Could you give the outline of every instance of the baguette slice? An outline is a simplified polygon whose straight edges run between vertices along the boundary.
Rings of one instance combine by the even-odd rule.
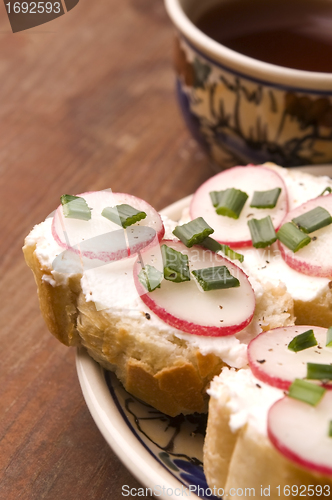
[[[238,367],[247,365],[246,345],[251,338],[263,330],[283,325],[294,324],[293,301],[283,285],[275,286],[256,283],[257,293],[256,311],[251,324],[237,335],[226,338],[207,338],[203,340],[194,335],[182,332],[167,325],[150,310],[137,295],[128,309],[118,305],[130,295],[133,282],[127,281],[132,269],[129,259],[116,265],[124,266],[115,279],[110,265],[97,268],[94,283],[98,283],[96,276],[108,286],[92,288],[89,271],[83,271],[79,257],[68,250],[62,255],[63,249],[57,245],[52,236],[50,218],[36,226],[27,237],[23,250],[26,261],[34,274],[37,286],[41,311],[50,332],[66,346],[84,345],[92,357],[106,369],[114,371],[128,392],[157,409],[171,416],[207,411],[208,397],[206,391],[212,378],[227,364]],[[100,303],[113,287],[117,290],[112,295],[114,302],[108,303],[108,307],[100,307]],[[62,265],[53,269],[56,256]]]
[[[323,476],[293,464],[274,448],[267,437],[267,411],[273,402],[283,397],[283,391],[271,387],[256,379],[251,373],[251,369],[244,369],[237,371],[224,368],[221,374],[212,381],[210,391],[211,397],[209,408],[207,432],[204,447],[204,469],[209,488],[224,489],[225,494],[238,491],[237,495],[231,497],[235,499],[244,498],[240,491],[247,489],[247,496],[254,491],[257,498],[268,496],[273,499],[289,497],[287,486],[298,486],[298,494],[291,495],[292,498],[300,497],[301,487],[307,496],[309,485],[315,486],[319,485],[332,488],[332,477]],[[265,495],[261,491],[270,492],[269,496]]]

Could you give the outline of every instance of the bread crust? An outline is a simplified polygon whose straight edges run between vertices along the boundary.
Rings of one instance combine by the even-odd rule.
[[[36,245],[25,245],[23,248],[24,257],[27,264],[33,272],[37,287],[40,308],[45,322],[49,330],[59,341],[68,346],[76,346],[80,344],[80,338],[76,326],[78,312],[77,309],[77,298],[80,292],[80,287],[79,283],[81,276],[77,275],[70,277],[66,285],[60,285],[55,287],[51,285],[52,276],[49,269],[42,266],[36,254]],[[50,282],[44,278],[49,275]]]
[[[225,489],[226,485],[229,467],[232,456],[236,443],[238,433],[232,433],[229,427],[230,410],[226,405],[228,398],[228,392],[226,387],[219,399],[211,398],[209,404],[209,412],[207,429],[204,444],[204,469],[207,481],[210,486],[214,486]]]

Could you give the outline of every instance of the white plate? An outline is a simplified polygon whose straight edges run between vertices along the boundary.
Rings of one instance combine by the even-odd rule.
[[[207,486],[202,466],[203,455],[202,450],[207,416],[201,415],[170,417],[139,401],[125,391],[114,375],[103,370],[87,353],[84,348],[79,348],[77,352],[76,363],[79,380],[86,403],[96,424],[106,440],[123,463],[145,488],[151,488],[156,497],[174,500],[189,495],[190,487],[190,498],[214,498]],[[191,197],[189,196],[169,206],[161,212],[175,220],[179,219],[183,210],[189,203]],[[318,175],[331,175],[332,165],[301,167],[301,170]]]

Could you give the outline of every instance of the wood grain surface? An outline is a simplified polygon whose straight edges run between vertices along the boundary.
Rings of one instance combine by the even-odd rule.
[[[24,262],[21,249],[24,238],[35,224],[43,220],[59,203],[59,196],[65,192],[74,193],[111,187],[115,191],[123,191],[142,197],[159,209],[194,191],[212,172],[208,160],[190,136],[179,113],[174,92],[174,77],[171,59],[173,30],[161,0],[80,0],[79,4],[67,14],[45,25],[20,33],[12,34],[3,2],[0,6],[0,235],[0,323],[0,500],[92,500],[121,499],[121,485],[139,488],[140,484],[123,466],[103,439],[89,413],[80,390],[75,367],[75,351],[60,344],[49,334],[40,315],[33,275]]]

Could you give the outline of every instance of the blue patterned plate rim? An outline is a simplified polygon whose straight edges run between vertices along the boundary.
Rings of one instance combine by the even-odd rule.
[[[102,434],[117,456],[142,485],[144,489],[150,488],[148,495],[152,492],[159,498],[174,500],[187,496],[195,500],[199,499],[215,498],[207,486],[202,466],[201,459],[181,451],[181,446],[174,452],[165,451],[166,447],[158,445],[158,439],[154,438],[139,425],[141,420],[146,427],[152,423],[156,428],[153,434],[162,435],[163,430],[169,430],[173,425],[174,430],[173,435],[184,433],[189,441],[194,439],[191,430],[200,427],[206,428],[206,416],[198,415],[186,417],[180,416],[180,426],[177,421],[179,417],[171,418],[137,400],[127,393],[118,381],[115,375],[102,369],[99,364],[92,359],[84,348],[77,348],[76,363],[78,376],[85,401],[96,424]],[[129,486],[123,484],[123,491],[127,496]],[[203,433],[198,445],[202,450],[203,438]],[[148,418],[142,414],[142,410],[147,414]]]

